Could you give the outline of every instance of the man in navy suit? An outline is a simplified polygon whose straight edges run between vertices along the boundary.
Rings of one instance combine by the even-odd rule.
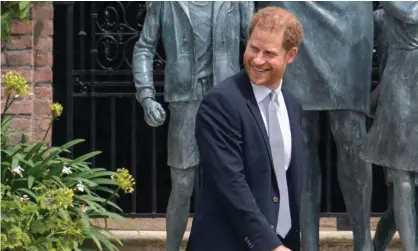
[[[196,119],[196,138],[200,154],[200,167],[203,171],[202,188],[186,251],[241,251],[245,250],[268,251],[300,250],[299,222],[298,217],[302,175],[303,155],[301,129],[301,105],[291,94],[281,89],[283,75],[287,66],[295,58],[302,39],[302,25],[290,12],[278,7],[267,7],[254,14],[249,30],[249,37],[244,56],[245,69],[216,85],[204,98],[199,108]]]

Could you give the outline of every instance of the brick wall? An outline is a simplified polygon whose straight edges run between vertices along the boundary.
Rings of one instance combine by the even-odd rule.
[[[29,91],[34,94],[30,97],[21,98],[15,101],[13,106],[7,112],[16,115],[16,117],[11,124],[9,136],[11,140],[17,140],[23,132],[29,139],[36,140],[41,140],[45,134],[49,125],[51,118],[50,105],[53,99],[52,94],[53,36],[53,6],[52,2],[33,2],[30,12],[30,21],[13,21],[11,35],[7,41],[2,41],[1,59],[2,73],[9,70],[15,70],[23,74],[29,85]],[[2,100],[2,111],[3,113],[4,100]],[[50,141],[50,132],[48,138]]]

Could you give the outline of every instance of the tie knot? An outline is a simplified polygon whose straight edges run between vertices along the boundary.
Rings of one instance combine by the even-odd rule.
[[[269,95],[270,97],[270,101],[274,101],[273,102],[277,99],[277,92],[275,91],[271,91]]]

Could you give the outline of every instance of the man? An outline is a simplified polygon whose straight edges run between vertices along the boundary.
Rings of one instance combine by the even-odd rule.
[[[249,36],[244,56],[245,69],[215,86],[204,98],[198,111],[196,119],[196,137],[200,155],[200,166],[203,171],[201,194],[194,218],[187,249],[189,251],[241,251],[245,250],[268,251],[296,250],[300,249],[298,218],[303,159],[301,128],[301,105],[291,94],[281,89],[282,77],[287,65],[291,63],[295,57],[302,38],[302,25],[293,15],[281,8],[272,7],[260,10],[253,18],[250,25]]]
[[[337,152],[337,171],[338,179],[352,227],[354,244],[354,251],[362,251],[373,250],[372,246],[370,226],[370,214],[372,190],[372,174],[371,165],[359,157],[360,144],[366,133],[366,116],[370,110],[371,75],[373,48],[373,3],[365,1],[317,1],[286,1],[264,2],[260,1],[257,6],[276,6],[281,7],[291,12],[299,18],[304,28],[304,41],[294,62],[288,68],[284,76],[284,88],[293,94],[301,102],[303,107],[302,130],[308,164],[304,166],[306,174],[303,186],[301,210],[302,240],[302,249],[312,251],[319,250],[319,223],[321,199],[321,168],[319,160],[318,151],[320,136],[320,125],[319,121],[320,111],[325,111],[336,146]]]
[[[164,100],[169,103],[170,115],[168,134],[168,153],[167,164],[170,168],[172,188],[167,208],[166,226],[167,230],[167,251],[178,251],[186,228],[189,215],[190,201],[193,192],[196,169],[199,160],[199,156],[194,134],[196,112],[202,98],[212,86],[239,71],[240,38],[246,39],[248,27],[254,11],[253,2],[205,1],[166,1],[164,2],[147,2],[147,12],[140,38],[135,45],[133,56],[133,73],[137,93],[136,97],[143,107],[146,122],[151,126],[155,127],[163,124],[166,117],[165,111],[155,99],[155,90],[153,80],[153,61],[158,43],[162,38],[166,59],[164,85]]]

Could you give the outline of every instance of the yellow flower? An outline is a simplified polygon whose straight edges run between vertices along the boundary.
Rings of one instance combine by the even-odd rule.
[[[118,187],[124,191],[126,193],[132,193],[134,190],[133,185],[134,187],[135,183],[134,178],[130,175],[128,170],[124,168],[120,168],[122,169],[117,169],[116,173],[113,173],[111,177],[116,183]]]
[[[73,198],[74,194],[72,190],[68,188],[59,188],[55,198],[55,202],[58,206],[63,208],[66,209],[73,206]]]
[[[27,96],[32,95],[32,94],[28,92],[28,86],[26,81],[24,77],[19,73],[15,71],[8,71],[2,76],[5,87],[4,92],[6,96],[10,94],[13,90],[16,94],[16,96]]]
[[[39,197],[40,204],[41,208],[50,210],[54,210],[58,208],[61,208],[66,209],[69,207],[73,207],[73,200],[74,194],[72,190],[68,188],[58,188],[60,189],[55,189],[49,190],[44,194]]]
[[[61,104],[57,103],[53,103],[52,105],[51,103],[50,109],[51,107],[52,114],[54,118],[60,117],[63,111],[63,106]]]

